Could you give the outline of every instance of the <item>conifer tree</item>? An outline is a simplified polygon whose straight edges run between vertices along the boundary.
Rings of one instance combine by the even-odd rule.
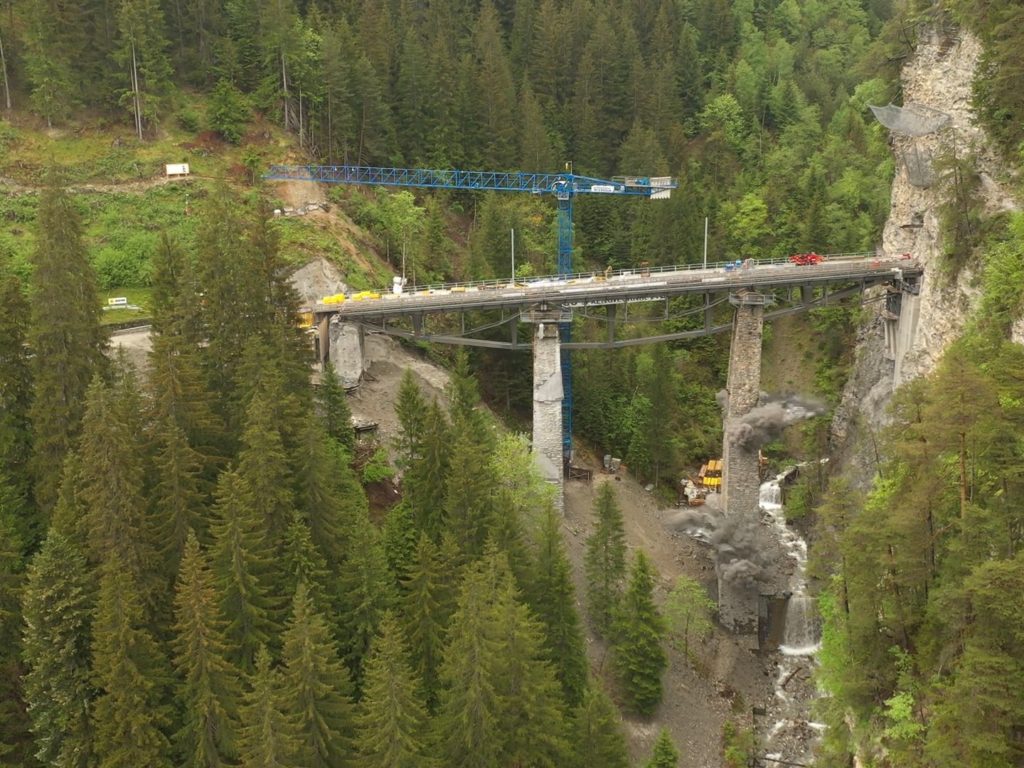
[[[404,499],[389,509],[382,532],[383,545],[388,565],[392,573],[399,582],[405,579],[413,562],[420,532],[409,504]]]
[[[353,518],[349,550],[339,572],[338,583],[340,599],[339,622],[343,653],[357,683],[361,680],[361,664],[377,631],[379,621],[384,612],[394,605],[396,598],[395,581],[388,567],[378,531],[366,515]]]
[[[288,459],[280,433],[275,423],[270,405],[262,394],[257,393],[249,404],[245,429],[242,439],[243,447],[239,454],[237,473],[243,484],[245,503],[260,520],[272,547],[279,550],[283,545],[284,533],[295,509],[295,503],[291,490]]]
[[[587,768],[600,765],[604,768],[629,768],[628,752],[620,718],[612,702],[600,687],[600,683],[592,680],[574,714],[570,734],[571,755],[570,768]]]
[[[36,246],[32,252],[31,317],[28,340],[31,349],[34,399],[29,414],[33,432],[32,469],[35,481],[35,500],[42,513],[48,515],[56,503],[63,460],[78,433],[84,409],[85,392],[94,374],[104,368],[103,352],[107,339],[99,323],[100,306],[96,288],[96,280],[83,243],[81,220],[67,193],[62,189],[58,171],[51,169],[40,197],[36,218]]]
[[[256,654],[255,669],[249,680],[249,687],[244,696],[240,714],[239,755],[241,768],[288,768],[306,764],[296,762],[299,746],[298,713],[290,709],[283,686],[282,670],[273,668],[270,655],[265,646],[260,646]]]
[[[272,555],[265,538],[262,520],[255,515],[245,502],[245,484],[233,470],[222,474],[218,486],[213,529],[214,543],[211,559],[219,592],[219,604],[222,614],[229,622],[226,631],[230,660],[241,669],[250,670],[256,649],[274,637],[277,629],[276,602],[271,596],[266,579]]]
[[[395,405],[395,412],[399,422],[400,430],[395,442],[398,455],[397,463],[402,470],[409,470],[422,455],[422,448],[425,437],[428,405],[410,369],[406,368],[401,379]]]
[[[437,403],[433,402],[428,406],[425,417],[422,443],[418,453],[407,468],[404,476],[405,496],[412,509],[418,528],[432,537],[438,543],[445,527],[445,503],[451,451],[451,433],[443,411]]]
[[[654,573],[645,552],[639,551],[631,571],[630,583],[622,599],[615,623],[615,634],[612,648],[614,665],[624,688],[630,707],[640,715],[649,716],[660,702],[662,694],[661,676],[668,663],[662,645],[665,632],[664,622],[653,601]]]
[[[451,451],[451,468],[448,480],[445,508],[448,528],[458,541],[464,557],[472,559],[480,556],[493,525],[493,490],[495,486],[494,477],[478,443],[469,435],[462,433],[456,435]]]
[[[494,659],[498,658],[500,645],[493,631],[493,603],[496,597],[496,590],[482,560],[469,566],[460,588],[456,610],[453,616],[440,670],[440,677],[443,684],[436,721],[443,764],[452,768],[496,768],[500,763],[500,736],[501,724],[498,719],[500,698],[490,673]]]
[[[202,467],[202,457],[190,447],[184,432],[169,418],[159,425],[155,436],[157,448],[153,470],[155,484],[150,493],[153,506],[154,520],[153,525],[156,530],[166,573],[176,573],[189,530],[198,531],[203,541],[210,541],[203,496],[200,490],[200,475]]]
[[[79,455],[78,493],[86,512],[90,562],[101,563],[116,555],[120,564],[129,570],[134,587],[140,590],[144,611],[151,612],[158,583],[159,565],[155,553],[153,532],[147,519],[144,490],[144,466],[141,459],[142,448],[134,405],[138,399],[133,377],[126,374],[117,388],[105,385],[97,376],[88,388]]]
[[[662,729],[655,744],[651,759],[646,763],[645,768],[678,768],[679,754],[671,738],[666,730]]]
[[[626,546],[622,514],[615,497],[614,489],[610,483],[603,483],[599,489],[595,507],[595,529],[588,539],[585,560],[587,580],[587,599],[590,618],[599,634],[607,636],[611,630],[616,608],[622,593],[622,583],[626,574],[625,558]]]
[[[93,727],[90,715],[95,692],[90,676],[89,648],[94,598],[84,556],[62,533],[51,531],[29,566],[22,608],[25,623],[23,656],[27,669],[24,675],[24,688],[36,744],[36,758],[45,765],[85,768],[93,764]]]
[[[404,628],[409,641],[413,668],[423,684],[426,701],[431,710],[436,704],[439,687],[438,672],[444,640],[445,630],[454,605],[453,575],[445,572],[438,548],[426,533],[421,533],[412,564],[403,583],[404,593],[402,599]]]
[[[166,662],[153,638],[143,625],[144,615],[133,574],[114,551],[102,564],[94,631],[93,654],[93,675],[100,692],[95,703],[95,748],[99,768],[136,768],[142,765],[162,768],[171,766],[169,741],[163,731],[169,722],[163,687],[166,680]]]
[[[325,586],[330,582],[326,561],[312,538],[309,527],[300,514],[295,513],[285,535],[284,558],[289,578],[285,588],[293,594],[301,582],[307,585],[313,605],[317,610],[327,611],[330,607]]]
[[[361,756],[360,765],[370,768],[423,768],[433,763],[427,757],[427,711],[421,699],[422,695],[418,681],[409,666],[408,655],[399,625],[392,614],[388,613],[381,618],[380,629],[366,662],[362,707],[358,722],[357,745]]]
[[[316,391],[318,410],[324,429],[328,436],[339,442],[350,454],[355,448],[355,435],[352,423],[352,415],[347,400],[347,396],[333,365],[326,365],[322,375],[320,384]]]
[[[339,659],[325,619],[315,610],[306,585],[300,584],[295,594],[291,615],[283,639],[283,659],[285,666],[282,682],[286,697],[288,711],[298,714],[298,747],[294,764],[310,768],[340,768],[357,765],[351,744],[354,733],[354,714],[350,698],[352,686],[348,671]]]
[[[490,673],[500,702],[498,716],[501,760],[513,765],[561,766],[567,756],[566,723],[562,693],[553,666],[544,659],[543,629],[520,601],[516,587],[508,570],[500,576],[492,620],[492,629],[498,641],[498,652],[490,661],[492,668]]]
[[[300,513],[308,525],[314,543],[335,571],[345,556],[352,519],[367,512],[368,506],[365,493],[350,463],[349,455],[339,442],[327,437],[316,419],[308,418],[295,450],[297,462],[296,480],[298,485],[296,499]]]
[[[214,578],[194,532],[188,530],[175,593],[174,664],[179,676],[179,700],[184,706],[184,723],[177,735],[180,753],[189,768],[217,768],[228,764],[233,756],[238,705],[237,671],[226,659],[228,650],[223,621],[217,603],[217,592]]]
[[[571,706],[579,705],[586,687],[588,667],[576,604],[571,569],[561,537],[559,514],[549,505],[545,525],[532,576],[530,604],[543,626],[545,641],[545,657],[552,665],[562,686],[566,702]]]
[[[28,714],[24,709],[22,692],[21,633],[20,612],[25,576],[24,546],[17,515],[23,514],[23,501],[20,496],[16,497],[0,468],[0,766],[6,761],[26,763],[35,747],[30,736],[31,725]]]
[[[137,138],[141,140],[145,129],[157,121],[171,89],[172,69],[166,52],[167,42],[165,35],[163,11],[155,0],[122,0],[118,10],[117,22],[121,42],[114,56],[126,69],[128,87],[121,94],[120,101],[133,116]]]
[[[9,259],[0,255],[0,465],[13,491],[24,497],[30,486],[27,467],[32,442],[29,427],[29,410],[32,398],[31,363],[26,343],[30,308],[22,289],[21,281],[10,271]]]

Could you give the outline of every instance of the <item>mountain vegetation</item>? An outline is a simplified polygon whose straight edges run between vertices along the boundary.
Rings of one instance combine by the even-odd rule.
[[[362,482],[388,473],[383,464],[360,476],[344,393],[330,376],[314,390],[287,269],[314,254],[344,262],[353,288],[384,285],[390,269],[346,256],[331,233],[270,213],[280,202],[258,176],[273,161],[535,170],[677,176],[680,186],[669,202],[578,201],[575,261],[581,270],[700,262],[706,226],[712,260],[874,249],[894,168],[883,131],[865,110],[896,97],[895,66],[913,47],[913,24],[950,13],[987,42],[977,110],[1007,156],[1020,156],[1019,7],[1007,0],[948,0],[946,8],[896,7],[887,0],[510,1],[197,0],[193,2],[14,0],[0,18],[0,172],[9,188],[0,205],[0,766],[627,766],[624,736],[604,680],[591,676],[572,584],[551,498],[530,468],[525,442],[497,434],[478,406],[481,395],[511,414],[528,406],[529,383],[516,356],[458,358],[448,408],[429,400],[408,377],[397,404],[403,497],[382,522],[371,515]],[[886,766],[1020,765],[1024,659],[1019,451],[1021,351],[1007,339],[1022,306],[1024,227],[1018,213],[962,238],[961,258],[983,267],[983,310],[934,376],[901,392],[873,491],[864,499],[835,483],[816,512],[816,561],[826,622],[821,679],[829,691],[824,765],[846,765],[855,750]],[[720,423],[714,396],[726,372],[720,340],[574,355],[579,435],[656,483],[719,449]],[[330,202],[372,234],[371,249],[401,255],[414,281],[504,276],[508,231],[516,230],[520,275],[554,271],[555,213],[542,201],[518,197],[333,191]],[[627,559],[615,500],[608,485],[588,548],[587,619],[612,648],[612,695],[643,715],[659,706],[666,628],[651,594],[655,577],[643,552]],[[107,355],[100,310],[102,290],[145,294],[154,335],[148,376]],[[838,397],[857,308],[843,304],[815,318],[836,337],[816,376],[824,396]],[[683,584],[668,614],[684,645],[703,633],[707,607]],[[703,310],[680,298],[658,319],[669,332],[693,328]],[[189,161],[200,177],[181,185],[153,184],[164,161]],[[678,751],[662,733],[649,764],[676,765]],[[576,320],[577,335],[604,333],[591,319]]]

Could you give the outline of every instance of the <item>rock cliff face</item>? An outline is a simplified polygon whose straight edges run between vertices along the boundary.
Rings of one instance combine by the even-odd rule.
[[[932,134],[915,137],[893,133],[892,144],[898,167],[892,186],[890,214],[883,231],[882,248],[886,254],[910,253],[926,267],[919,297],[904,297],[901,319],[901,336],[895,360],[887,358],[883,335],[883,302],[875,302],[868,321],[860,333],[854,368],[833,423],[832,450],[841,465],[848,469],[855,484],[866,487],[874,473],[873,436],[885,420],[885,411],[894,390],[905,382],[932,372],[947,347],[960,335],[979,296],[977,271],[965,268],[955,283],[940,276],[941,242],[939,211],[944,198],[940,183],[922,184],[920,169],[914,164],[954,152],[961,157],[970,154],[976,156],[988,213],[1011,209],[1015,206],[1009,193],[1000,182],[1000,164],[981,127],[975,123],[971,107],[971,88],[981,51],[981,43],[968,31],[921,31],[916,49],[901,72],[904,105],[915,104],[948,115],[945,127]]]

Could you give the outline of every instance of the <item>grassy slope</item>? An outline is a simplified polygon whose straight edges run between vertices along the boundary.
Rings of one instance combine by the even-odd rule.
[[[63,166],[83,219],[85,242],[99,274],[104,298],[121,295],[146,308],[149,256],[164,231],[187,248],[194,242],[197,206],[223,182],[242,192],[252,192],[244,160],[255,156],[262,166],[301,159],[291,137],[261,119],[254,120],[240,146],[228,145],[209,133],[185,131],[170,117],[154,139],[139,143],[128,127],[98,121],[47,131],[29,117],[16,115],[12,122],[0,121],[0,252],[8,254],[17,272],[28,276],[28,256],[35,244],[34,222],[38,188],[50,161]],[[384,285],[390,273],[377,255],[377,240],[351,223],[336,206],[328,216],[278,219],[282,250],[287,260],[298,265],[320,256],[336,263],[356,288]],[[186,181],[168,181],[164,176],[164,163],[188,162],[193,175]],[[118,322],[147,314],[122,310],[104,312],[106,322]],[[260,186],[259,193],[274,207],[282,207],[274,186]],[[189,102],[188,110],[202,116],[205,104],[198,98]]]

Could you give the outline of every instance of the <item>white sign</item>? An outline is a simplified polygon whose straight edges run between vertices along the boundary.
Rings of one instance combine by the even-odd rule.
[[[189,164],[185,163],[181,163],[177,164],[165,164],[166,176],[170,177],[175,176],[186,176],[190,174]]]
[[[115,297],[113,298],[108,298],[107,303],[109,307],[128,307],[128,301],[127,297]]]

